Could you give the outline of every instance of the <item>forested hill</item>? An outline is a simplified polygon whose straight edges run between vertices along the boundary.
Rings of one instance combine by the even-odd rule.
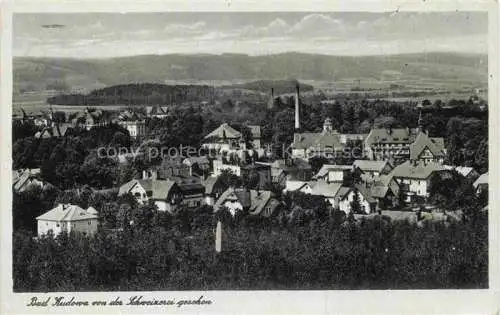
[[[87,94],[82,94],[78,93],[72,94],[63,94],[48,98],[47,101],[49,104],[80,105],[103,105],[124,104],[131,105],[154,104],[164,104],[180,102],[198,102],[209,99],[214,92],[214,88],[204,85],[178,85],[174,86],[161,84],[145,83],[135,84],[118,85],[94,90]]]
[[[14,87],[14,94],[28,91],[51,90],[66,92],[81,89],[87,91],[108,86],[141,82],[164,83],[168,80],[181,81],[197,81],[222,80],[228,83],[238,80],[250,81],[257,80],[285,80],[291,78],[306,80],[332,81],[355,78],[370,78],[378,80],[403,79],[455,82],[457,81],[475,84],[487,84],[487,55],[476,55],[445,53],[437,53],[379,56],[337,56],[294,53],[275,54],[277,55],[253,56],[234,54],[211,55],[207,54],[189,55],[149,55],[103,59],[80,59],[17,57],[13,59]]]
[[[239,89],[244,89],[259,92],[265,93],[269,93],[273,87],[275,95],[289,93],[294,93],[296,89],[296,85],[299,83],[300,91],[304,92],[309,91],[313,91],[314,87],[308,84],[300,83],[296,80],[259,80],[240,84],[236,84],[225,86],[222,88]]]

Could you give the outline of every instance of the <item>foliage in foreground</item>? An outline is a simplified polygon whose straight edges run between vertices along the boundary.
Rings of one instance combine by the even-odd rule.
[[[267,222],[257,222],[243,218],[238,224],[225,228],[222,254],[214,253],[214,223],[210,214],[202,216],[202,221],[193,216],[190,221],[186,215],[159,220],[156,213],[151,219],[133,227],[126,227],[120,232],[106,232],[102,230],[91,239],[74,234],[34,239],[28,232],[15,232],[13,239],[13,274],[15,291],[166,290],[305,289],[401,289],[487,288],[488,280],[488,226],[486,217],[479,215],[476,219],[462,222],[427,222],[418,226],[405,221],[393,222],[382,216],[352,224],[346,223],[340,225],[332,219],[308,221],[304,224],[285,227]]]

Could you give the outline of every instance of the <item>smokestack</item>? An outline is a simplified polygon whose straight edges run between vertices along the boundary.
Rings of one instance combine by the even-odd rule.
[[[268,103],[268,107],[269,109],[273,109],[274,107],[274,88],[271,88],[271,97]]]
[[[296,86],[295,105],[295,128],[296,130],[300,129],[300,110],[299,105],[300,99],[299,88],[299,84],[298,82]]]

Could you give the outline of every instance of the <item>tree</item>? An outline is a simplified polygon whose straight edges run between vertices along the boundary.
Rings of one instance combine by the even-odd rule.
[[[329,160],[326,158],[322,156],[313,156],[308,161],[311,166],[311,170],[313,174],[316,174],[321,168],[324,164],[328,164]]]
[[[359,192],[355,187],[354,190],[354,195],[353,200],[351,203],[351,212],[357,214],[364,214],[361,208],[361,202]]]

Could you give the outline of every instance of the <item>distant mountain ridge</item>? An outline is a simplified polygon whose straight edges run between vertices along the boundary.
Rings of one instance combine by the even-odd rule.
[[[146,55],[105,59],[74,59],[19,57],[13,58],[14,86],[14,93],[37,90],[53,90],[67,92],[79,92],[78,89],[90,90],[119,84],[140,83],[163,83],[167,80],[248,80],[284,80],[292,78],[302,80],[334,81],[351,78],[385,79],[389,75],[397,79],[402,77],[438,80],[456,80],[473,83],[487,84],[487,55],[443,53],[411,54],[380,56],[340,56],[294,53],[290,52],[275,55],[253,56],[234,54],[211,55],[207,54],[193,55]]]

